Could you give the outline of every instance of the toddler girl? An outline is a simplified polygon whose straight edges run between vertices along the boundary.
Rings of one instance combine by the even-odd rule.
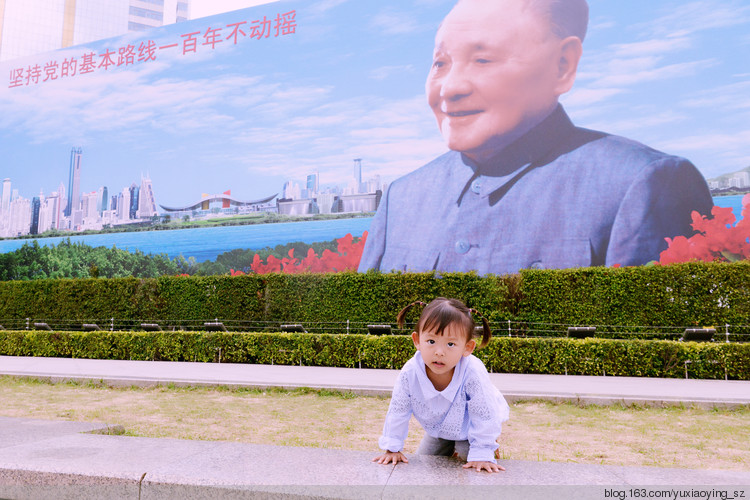
[[[477,342],[473,339],[475,324],[470,314],[479,314],[476,310],[467,308],[460,300],[441,298],[431,301],[425,308],[412,335],[417,352],[404,366],[395,385],[379,445],[385,452],[372,460],[381,464],[408,462],[402,451],[412,413],[425,429],[426,434],[417,450],[417,454],[452,456],[456,455],[467,462],[463,467],[496,472],[505,469],[496,463],[495,453],[503,422],[509,418],[509,408],[504,398],[490,380],[487,370],[481,361],[472,354]],[[483,333],[480,348],[488,344],[491,334],[487,320],[482,316]],[[426,305],[421,302],[414,302],[402,310],[397,317],[399,327],[403,326],[406,312],[415,305]]]

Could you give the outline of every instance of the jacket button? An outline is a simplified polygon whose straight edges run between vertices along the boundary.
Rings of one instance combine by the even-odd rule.
[[[456,252],[460,254],[464,254],[468,252],[470,248],[470,243],[465,240],[462,239],[455,242],[455,248]]]
[[[480,194],[482,185],[482,181],[478,178],[473,181],[470,188],[472,192],[477,193],[475,194]]]

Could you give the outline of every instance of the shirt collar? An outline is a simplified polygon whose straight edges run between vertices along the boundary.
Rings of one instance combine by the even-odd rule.
[[[538,162],[548,155],[557,145],[564,138],[572,132],[575,128],[562,106],[558,104],[551,114],[528,132],[500,151],[485,164],[478,166],[475,170],[479,175],[490,176],[505,176],[512,173],[528,164]]]
[[[467,357],[462,356],[459,362],[456,366],[450,384],[442,391],[437,391],[432,383],[427,376],[426,371],[426,366],[421,355],[421,351],[417,351],[415,355],[419,369],[417,371],[417,377],[422,393],[426,399],[431,399],[439,396],[444,398],[449,401],[453,401],[460,387],[468,364]]]
[[[481,165],[475,163],[463,154],[460,155],[463,163],[472,168],[473,174],[462,191],[457,201],[459,205],[462,199],[478,177],[482,177],[481,197],[490,197],[490,204],[494,205],[522,176],[535,167],[545,163],[546,159],[554,153],[575,128],[562,106],[558,104],[551,114],[525,134],[499,152],[489,160]]]

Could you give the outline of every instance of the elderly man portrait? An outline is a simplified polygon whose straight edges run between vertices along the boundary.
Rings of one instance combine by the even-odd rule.
[[[437,29],[432,65],[426,83],[426,96],[449,152],[389,185],[373,220],[359,270],[406,271],[472,271],[497,274],[513,273],[525,268],[557,268],[645,264],[656,259],[667,246],[665,238],[692,234],[691,211],[708,214],[713,203],[703,176],[688,160],[664,153],[629,139],[574,126],[558,99],[573,87],[588,23],[588,6],[585,0],[459,0]]]

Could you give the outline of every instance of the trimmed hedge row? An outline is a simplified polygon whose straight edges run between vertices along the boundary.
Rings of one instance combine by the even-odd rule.
[[[427,300],[439,296],[458,297],[494,318],[502,319],[510,315],[506,303],[508,277],[479,277],[475,274],[451,273],[437,277],[432,273],[394,274],[345,272],[341,273],[292,275],[279,274],[236,276],[184,277],[164,277],[153,279],[118,278],[110,279],[72,279],[0,282],[0,318],[49,318],[79,320],[114,317],[129,320],[147,319],[172,321],[215,318],[250,321],[307,322],[394,322],[397,312],[407,304],[416,300]]]
[[[178,361],[221,362],[374,368],[400,368],[415,352],[409,336],[332,335],[328,334],[168,332],[68,332],[0,331],[0,355]],[[495,337],[487,347],[475,352],[490,371],[508,373],[569,374],[683,378],[687,374],[692,378],[750,380],[750,344],[743,344],[595,339],[534,339]]]
[[[394,323],[397,311],[414,300],[428,301],[437,296],[456,297],[484,313],[493,322],[508,320],[558,324],[672,326],[745,325],[750,315],[750,262],[733,263],[694,263],[665,266],[623,268],[588,268],[564,270],[524,270],[518,275],[480,277],[472,273],[353,273],[287,275],[281,274],[236,276],[88,279],[72,279],[0,282],[0,319],[48,318],[81,321],[97,318],[139,321],[144,320],[172,321],[219,318],[223,320],[279,322],[333,322]]]
[[[524,297],[519,304],[518,315],[527,321],[573,324],[696,326],[729,324],[745,325],[750,317],[750,262],[743,261],[735,263],[690,263],[666,266],[648,266],[620,269],[596,268],[550,271],[526,270],[522,272],[522,293]]]

